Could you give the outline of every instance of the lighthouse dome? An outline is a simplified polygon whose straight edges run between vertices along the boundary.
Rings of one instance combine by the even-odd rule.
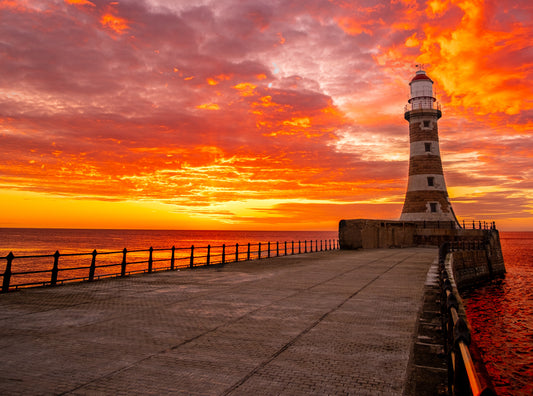
[[[421,81],[425,80],[430,82],[433,83],[433,81],[429,78],[424,70],[418,70],[415,75],[412,79],[410,83],[412,83],[416,81]]]

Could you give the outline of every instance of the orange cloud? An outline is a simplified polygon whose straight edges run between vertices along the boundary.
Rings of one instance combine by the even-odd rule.
[[[529,47],[530,33],[520,25],[511,26],[511,30],[502,30],[492,24],[485,5],[482,1],[452,0],[444,2],[433,1],[429,4],[428,13],[436,18],[452,7],[458,7],[464,15],[456,26],[442,29],[438,23],[432,24],[428,23],[424,28],[425,38],[421,40],[421,55],[418,60],[429,65],[429,70],[449,96],[451,106],[472,110],[481,115],[498,112],[510,115],[533,109],[533,102],[523,99],[533,96],[533,90],[527,80],[532,77],[526,69],[509,67],[513,56],[520,56],[520,52]]]
[[[103,27],[106,27],[112,30],[116,33],[121,35],[125,33],[129,28],[129,22],[125,19],[114,15],[110,13],[107,13],[101,16],[100,22]]]
[[[95,7],[95,4],[88,0],[63,0],[67,3],[73,5],[87,5]]]
[[[221,107],[217,104],[213,103],[205,103],[207,104],[202,104],[197,106],[197,108],[201,109],[212,110],[219,110],[220,108]]]
[[[11,11],[24,12],[32,12],[40,10],[37,4],[33,4],[30,0],[0,0],[0,9],[6,9]]]

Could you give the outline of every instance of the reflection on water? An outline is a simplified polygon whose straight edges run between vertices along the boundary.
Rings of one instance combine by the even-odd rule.
[[[507,273],[504,279],[497,280],[486,286],[472,291],[466,295],[467,313],[468,319],[473,329],[472,335],[482,354],[488,371],[499,395],[533,395],[533,233],[502,232],[500,236]]]
[[[337,231],[237,231],[125,230],[86,230],[64,229],[0,229],[0,257],[5,257],[11,251],[17,258],[13,262],[12,271],[17,273],[11,277],[10,286],[50,282],[54,259],[53,254],[56,250],[60,252],[58,281],[69,279],[87,279],[92,258],[91,252],[97,249],[95,277],[120,273],[123,258],[122,249],[127,248],[127,264],[126,273],[146,272],[149,254],[148,249],[153,246],[153,270],[168,269],[171,264],[171,247],[175,246],[175,268],[189,266],[190,260],[191,245],[195,245],[194,254],[196,266],[206,262],[207,252],[206,245],[211,245],[210,253],[210,263],[222,262],[222,244],[227,245],[224,249],[226,260],[231,261],[238,257],[241,261],[247,257],[245,245],[263,243],[261,256],[266,257],[267,242],[272,242],[271,251],[276,255],[276,248],[283,256],[284,248],[283,242],[288,241],[297,241],[308,241],[321,241],[337,239]],[[259,255],[255,245],[249,257],[253,259]],[[0,275],[4,273],[6,260],[0,261]],[[41,258],[19,258],[32,255],[48,255]],[[21,274],[28,271],[44,271],[39,273]],[[315,249],[321,246],[320,242],[315,244]],[[84,255],[64,256],[72,253]],[[240,245],[236,255],[236,244]],[[281,242],[278,247],[275,242]]]
[[[99,251],[112,250],[116,251],[125,248],[132,250],[153,248],[190,247],[191,245],[200,246],[228,244],[241,244],[274,241],[337,239],[337,231],[220,231],[198,230],[96,230],[54,229],[0,229],[0,257],[4,257],[11,251],[16,255],[53,254],[57,249],[62,253],[85,252],[90,253],[94,248]]]

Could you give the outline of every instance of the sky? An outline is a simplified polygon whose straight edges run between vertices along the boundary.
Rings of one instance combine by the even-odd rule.
[[[336,230],[340,219],[370,218],[399,219],[407,186],[409,151],[408,125],[403,115],[416,65],[421,63],[433,81],[444,114],[439,121],[440,147],[448,193],[459,221],[495,221],[500,230],[533,230],[533,46],[533,6],[530,0],[404,0],[380,1],[318,0],[0,0],[0,227],[46,227],[174,229]]]

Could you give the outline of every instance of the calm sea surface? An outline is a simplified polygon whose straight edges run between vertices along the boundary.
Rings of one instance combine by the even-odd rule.
[[[57,249],[61,253],[90,252],[94,249],[99,251],[128,249],[132,250],[154,248],[170,248],[174,246],[178,248],[194,246],[220,245],[224,243],[228,245],[255,243],[294,241],[336,239],[338,235],[337,231],[211,231],[203,230],[199,231],[177,230],[99,230],[77,229],[18,229],[0,228],[0,257],[4,257],[11,251],[16,255],[53,254]]]
[[[473,329],[472,337],[482,353],[488,371],[492,379],[498,395],[521,395],[528,396],[533,395],[533,232],[501,232],[500,237],[507,273],[504,279],[495,281],[490,284],[472,291],[467,294],[465,299],[468,319]]]
[[[157,270],[168,269],[171,265],[172,247],[175,246],[175,268],[190,266],[191,245],[194,245],[194,265],[204,265],[208,259],[211,264],[224,261],[244,260],[247,256],[248,244],[250,244],[250,259],[256,259],[261,254],[262,259],[269,256],[267,249],[270,241],[270,255],[285,254],[285,245],[288,254],[302,252],[319,249],[337,238],[337,231],[204,231],[117,230],[57,229],[5,229],[0,229],[0,257],[6,257],[10,251],[15,255],[12,265],[11,288],[43,284],[51,281],[54,257],[50,257],[58,250],[61,255],[58,261],[58,282],[88,278],[92,259],[91,252],[97,250],[95,278],[120,274],[123,260],[122,249],[127,248],[125,273],[145,272],[150,268]],[[0,275],[5,272],[6,259],[0,259]],[[150,255],[148,250],[151,246],[153,250],[153,265],[148,263]],[[45,257],[23,257],[22,256],[48,255]]]
[[[533,395],[533,232],[502,232],[500,236],[507,272],[504,278],[471,292],[465,297],[468,319],[474,330],[472,335],[484,357],[485,363],[499,395]],[[46,254],[51,254],[58,250],[62,253],[88,253],[95,249],[100,251],[144,250],[150,247],[157,249],[188,248],[192,245],[198,246],[217,245],[241,245],[274,242],[337,239],[337,231],[176,231],[134,230],[83,230],[61,229],[0,229],[0,258],[12,251],[16,256]],[[5,260],[0,260],[0,273],[4,272]],[[50,259],[46,259],[48,268]]]

